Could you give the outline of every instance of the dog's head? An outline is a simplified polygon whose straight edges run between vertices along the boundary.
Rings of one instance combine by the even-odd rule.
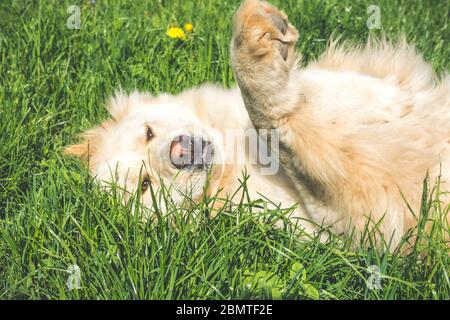
[[[195,200],[199,200],[206,190],[208,179],[220,175],[221,167],[213,164],[220,153],[218,145],[214,141],[211,132],[193,111],[191,107],[184,105],[183,100],[167,95],[157,97],[135,92],[129,95],[119,93],[109,101],[107,109],[112,117],[100,125],[83,133],[81,142],[67,147],[64,153],[77,156],[86,162],[92,175],[104,185],[115,184],[128,195],[139,190],[143,204],[149,206],[152,202],[150,187],[157,191],[163,182],[170,189],[172,198],[177,202],[182,200],[182,195],[186,195]]]

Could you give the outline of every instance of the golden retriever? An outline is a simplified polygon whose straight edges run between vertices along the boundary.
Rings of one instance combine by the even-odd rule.
[[[316,61],[303,68],[299,66],[300,55],[294,51],[299,32],[289,23],[285,14],[264,1],[250,0],[244,2],[236,12],[231,47],[232,63],[239,89],[222,89],[209,84],[174,96],[165,94],[156,96],[135,92],[128,95],[119,93],[109,101],[108,108],[112,118],[85,133],[81,143],[67,147],[66,152],[88,161],[90,173],[103,183],[114,180],[126,190],[140,190],[144,204],[149,206],[152,201],[148,189],[150,183],[157,190],[162,182],[172,186],[174,200],[182,204],[182,194],[188,194],[197,202],[205,195],[232,196],[238,188],[243,170],[249,174],[248,187],[252,198],[264,196],[283,207],[297,206],[290,216],[303,219],[303,226],[307,232],[314,232],[317,224],[329,226],[336,233],[350,235],[354,229],[355,242],[369,221],[379,222],[378,229],[386,239],[392,239],[395,246],[406,231],[416,226],[421,200],[423,180],[428,172],[432,182],[439,177],[442,191],[448,189],[450,170],[450,78],[448,74],[438,81],[431,68],[414,49],[402,42],[394,46],[385,41],[373,42],[362,48],[338,46],[332,42],[324,54]],[[257,146],[271,149],[278,156],[281,167],[266,173],[255,150],[248,150],[246,142],[255,128],[261,137],[261,130],[270,129],[269,139]],[[229,157],[229,153],[241,155],[241,162]],[[448,197],[442,195],[443,206],[449,203]],[[278,136],[279,144],[271,144]]]

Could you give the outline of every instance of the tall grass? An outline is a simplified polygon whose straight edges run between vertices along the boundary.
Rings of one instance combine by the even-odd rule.
[[[261,199],[233,201],[211,197],[185,211],[173,204],[166,193],[154,194],[170,205],[164,213],[156,206],[146,209],[122,203],[120,192],[102,192],[79,163],[61,155],[62,147],[73,141],[75,134],[105,119],[104,100],[119,87],[129,91],[135,88],[152,92],[177,92],[206,81],[213,81],[228,87],[234,85],[228,52],[232,17],[237,1],[95,1],[29,1],[13,0],[0,2],[0,299],[197,299],[212,298],[389,299],[450,299],[449,250],[442,241],[442,233],[450,230],[442,218],[448,214],[448,208],[441,207],[439,186],[425,180],[421,212],[414,213],[421,222],[414,235],[405,239],[413,248],[406,255],[394,250],[375,250],[370,245],[370,233],[356,249],[350,247],[347,240],[333,235],[326,244],[315,239],[305,242],[298,241],[296,224],[284,217],[289,214],[289,207],[270,211]],[[382,30],[369,31],[377,35],[383,32],[394,39],[402,33],[414,43],[438,73],[449,69],[450,47],[445,43],[450,36],[449,15],[450,3],[443,1],[385,1],[380,1]],[[288,13],[291,20],[300,30],[299,48],[307,61],[315,58],[324,49],[326,40],[333,32],[356,41],[364,41],[369,33],[366,25],[368,1],[290,1],[273,1]],[[165,37],[167,26],[194,23],[194,33],[183,43]],[[66,29],[68,5],[79,4],[81,11],[81,25],[79,30]],[[67,282],[71,275],[67,271],[73,264],[79,267],[81,280],[79,289],[69,290]],[[381,272],[381,288],[377,290],[368,285],[376,275],[372,266]],[[210,214],[215,200],[224,203],[217,216]],[[154,218],[144,222],[139,218],[142,210],[148,210]],[[284,223],[281,229],[273,225],[281,219]],[[431,227],[428,232],[424,228],[426,220]]]

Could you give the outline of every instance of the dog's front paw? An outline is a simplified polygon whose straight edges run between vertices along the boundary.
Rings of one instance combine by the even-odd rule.
[[[246,0],[240,7],[236,13],[234,19],[233,46],[234,54],[240,56],[239,59],[243,59],[245,54],[250,59],[258,61],[265,60],[283,59],[284,62],[292,55],[294,46],[298,38],[298,32],[289,22],[285,14],[266,2],[257,0]]]

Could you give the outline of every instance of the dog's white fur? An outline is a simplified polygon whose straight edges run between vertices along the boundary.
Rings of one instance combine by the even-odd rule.
[[[244,3],[236,14],[231,54],[233,65],[242,94],[238,89],[225,90],[211,85],[206,85],[174,96],[165,94],[156,97],[136,92],[129,95],[118,93],[109,103],[108,108],[113,119],[106,121],[100,126],[87,131],[82,142],[68,147],[66,151],[89,161],[89,169],[99,180],[109,182],[115,177],[120,185],[130,190],[136,189],[143,168],[157,188],[161,179],[178,190],[189,193],[196,202],[204,195],[231,196],[238,188],[244,167],[250,176],[248,187],[253,198],[263,195],[284,207],[297,206],[291,216],[308,219],[320,225],[331,225],[336,233],[350,234],[353,228],[362,232],[369,220],[381,221],[379,229],[387,239],[393,236],[394,246],[407,231],[418,223],[406,203],[417,216],[419,212],[423,181],[428,171],[432,181],[440,176],[442,190],[447,190],[450,182],[450,78],[447,74],[438,82],[430,67],[415,50],[404,42],[394,46],[385,41],[373,42],[362,48],[339,46],[333,43],[318,60],[300,70],[298,63],[299,57],[294,51],[297,32],[283,13],[264,2],[252,0]],[[207,171],[179,171],[172,167],[168,158],[170,142],[175,134],[191,132],[194,128],[214,141],[217,154],[225,155],[227,147],[214,139],[213,131],[253,128],[252,122],[257,128],[279,128],[282,145],[280,159],[284,169],[272,176],[261,175],[258,165],[216,164],[209,173],[210,185]],[[283,34],[273,21],[274,15],[282,18],[288,28]],[[145,141],[145,127],[150,124],[154,133],[152,141]],[[151,196],[148,191],[142,195],[144,204],[151,205]],[[315,231],[314,224],[303,222],[307,231]],[[448,197],[442,196],[443,206],[449,203]],[[178,191],[172,194],[181,203]]]
[[[120,92],[109,100],[107,107],[112,119],[105,121],[99,126],[84,132],[80,143],[67,147],[65,152],[83,159],[89,166],[90,172],[98,181],[107,186],[113,183],[126,191],[124,195],[126,200],[137,189],[140,178],[144,175],[148,175],[156,192],[162,183],[172,191],[171,196],[176,203],[181,204],[186,194],[195,201],[200,201],[204,194],[224,199],[233,196],[230,200],[234,202],[240,201],[243,195],[241,184],[245,174],[249,176],[247,183],[250,199],[259,199],[263,195],[274,202],[268,206],[287,208],[296,206],[299,201],[294,187],[281,169],[274,175],[261,175],[260,165],[248,161],[255,156],[243,145],[246,130],[253,128],[242,100],[239,89],[223,89],[217,86],[207,84],[175,95],[163,94],[155,97],[145,93],[135,92],[128,95]],[[169,158],[171,141],[179,134],[189,134],[200,131],[203,136],[213,140],[215,144],[215,153],[220,155],[222,160],[217,161],[209,171],[178,170],[172,166]],[[242,163],[230,161],[226,162],[227,152],[234,152],[245,157]],[[143,204],[151,208],[152,202],[151,192],[147,191],[140,196]],[[145,138],[145,129],[147,125],[151,126],[154,136],[148,143]],[[298,207],[291,216],[307,218]],[[309,232],[315,229],[308,223],[304,223]],[[235,133],[227,139],[224,138],[230,130]],[[221,206],[221,202],[217,201],[215,206]],[[229,148],[234,145],[237,149]]]
[[[293,50],[298,37],[298,31],[289,23],[285,14],[263,1],[249,0],[242,5],[235,16],[234,36],[231,45],[233,67],[250,117],[256,127],[275,127],[281,131],[281,162],[288,171],[306,204],[307,215],[318,223],[332,224],[337,233],[349,233],[354,226],[360,232],[366,227],[368,215],[374,221],[383,220],[378,228],[387,239],[393,236],[394,244],[398,243],[402,235],[416,224],[417,220],[407,207],[406,201],[417,215],[419,210],[423,180],[428,170],[432,181],[440,177],[442,190],[448,190],[450,167],[450,78],[447,73],[441,81],[436,80],[431,68],[413,48],[402,42],[394,46],[385,41],[369,43],[365,48],[330,46],[318,61],[300,70],[298,63],[299,55]],[[447,206],[448,198],[444,196],[440,198]]]

